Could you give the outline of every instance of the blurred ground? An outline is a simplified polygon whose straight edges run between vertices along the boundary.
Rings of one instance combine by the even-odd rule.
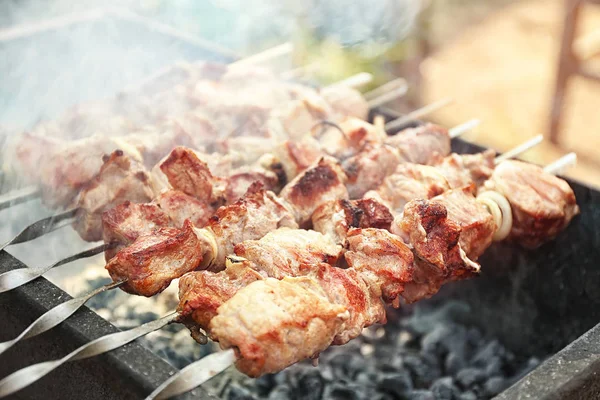
[[[443,30],[452,21],[446,16],[446,23],[432,23],[443,32],[434,32],[434,39],[457,31],[461,33],[448,42],[442,43],[439,49],[420,65],[423,77],[422,98],[424,103],[452,95],[457,102],[437,113],[431,118],[448,126],[455,125],[476,116],[484,121],[477,131],[463,136],[468,140],[503,151],[537,134],[547,132],[549,114],[554,88],[554,83],[563,17],[563,0],[537,0],[517,2],[490,11],[484,19],[466,29],[456,29],[464,21],[457,21],[457,25]],[[581,157],[576,167],[568,171],[567,175],[600,187],[600,84],[575,77],[571,82],[563,112],[562,149],[546,143],[527,153],[522,158],[545,165],[571,149]],[[582,19],[580,35],[600,28],[600,6],[586,6]],[[481,16],[487,12],[481,2],[476,2],[471,15]],[[433,18],[443,18],[436,9]]]

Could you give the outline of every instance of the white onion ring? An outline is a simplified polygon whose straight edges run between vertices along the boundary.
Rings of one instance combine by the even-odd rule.
[[[496,230],[493,237],[493,241],[500,241],[505,239],[511,231],[513,222],[512,215],[512,209],[507,199],[500,193],[496,191],[485,191],[478,195],[477,200],[488,208],[493,217],[496,224]]]
[[[218,247],[214,233],[210,230],[205,228],[200,229],[194,227],[193,229],[195,234],[200,240],[204,240],[209,243],[212,257],[210,258],[203,259],[200,265],[203,267],[207,267],[211,265],[213,261],[217,258],[218,251]]]

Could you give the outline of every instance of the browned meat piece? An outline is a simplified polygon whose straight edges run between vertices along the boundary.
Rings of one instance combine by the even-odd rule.
[[[408,201],[415,199],[429,199],[451,189],[444,176],[434,167],[424,165],[409,163],[402,163],[396,168],[395,172],[384,179],[382,184],[376,189],[365,194],[365,198],[371,198],[378,199],[396,213],[401,213]]]
[[[359,272],[364,279],[368,282],[372,290],[376,290],[376,295],[383,298],[384,302],[392,302],[403,292],[406,285],[413,281],[414,266],[413,268],[414,257],[408,246],[397,236],[383,229],[368,228],[366,229],[351,229],[348,234],[348,250],[344,255],[346,261],[349,266]]]
[[[293,209],[295,213],[296,221],[302,226],[306,225],[310,220],[312,214],[316,208],[327,201],[348,198],[348,193],[345,185],[346,177],[336,160],[330,157],[324,157],[304,171],[285,186],[280,193],[281,198]]]
[[[474,183],[476,187],[482,186],[483,182],[490,178],[493,172],[495,165],[496,152],[490,149],[481,153],[473,154],[467,154],[461,155],[454,153],[437,161],[433,162],[433,164],[447,180],[451,188],[459,188],[469,186]]]
[[[224,195],[227,204],[230,204],[240,199],[255,182],[259,182],[267,190],[278,192],[280,188],[278,176],[274,172],[259,168],[244,167],[234,171],[227,178]]]
[[[206,163],[200,160],[192,149],[181,147],[176,147],[160,165],[160,169],[164,174],[173,188],[193,197],[204,203],[209,204],[215,201],[213,194],[213,186],[216,180],[211,173]]]
[[[314,93],[308,92],[304,92],[301,98],[281,104],[280,106],[272,110],[270,117],[273,125],[281,125],[287,137],[295,141],[299,139],[310,132],[312,127],[320,121],[327,119],[332,113],[332,109],[323,98]]]
[[[396,169],[401,160],[396,149],[387,145],[378,145],[374,146],[369,146],[364,150],[343,162],[342,166],[348,178],[347,186],[349,195],[351,199],[361,198],[370,190],[377,188],[387,176],[393,173]]]
[[[190,220],[194,226],[199,228],[205,226],[210,218],[215,212],[215,208],[199,200],[180,191],[174,190],[169,190],[160,194],[155,201],[169,218],[173,226],[178,227],[182,227],[185,220]]]
[[[225,270],[217,273],[206,271],[194,271],[183,276],[179,282],[179,296],[180,302],[177,310],[182,317],[186,319],[188,325],[196,325],[202,329],[206,330],[210,322],[217,312],[218,307],[235,295],[242,288],[257,280],[265,278],[259,272],[246,266],[248,264],[239,262],[229,264]]]
[[[99,173],[84,187],[80,195],[78,206],[80,207],[74,227],[82,238],[87,241],[102,240],[102,213],[107,210],[125,201],[140,203],[149,202],[153,194],[151,189],[148,175],[141,165],[131,159],[118,149],[105,159]]]
[[[102,214],[103,234],[103,239],[106,244],[116,244],[116,247],[109,249],[105,251],[105,257],[106,261],[110,261],[119,250],[132,243],[140,236],[149,234],[159,227],[165,227],[170,225],[170,221],[167,215],[155,204],[138,204],[127,201],[119,205],[106,211]]]
[[[568,225],[570,221],[579,211],[574,193],[568,183],[561,179],[545,172],[538,166],[518,161],[504,161],[497,166],[490,180],[485,183],[483,190],[495,190],[504,195],[511,205],[513,217],[513,223],[509,239],[529,248],[534,248],[553,238]]]
[[[449,218],[448,212],[443,203],[435,200],[413,200],[406,205],[402,216],[391,229],[404,237],[413,247],[415,262],[414,281],[406,285],[403,297],[410,302],[434,295],[444,283],[471,276],[479,272],[480,266],[468,258],[460,244],[461,228],[458,223]]]
[[[313,133],[318,139],[321,148],[330,155],[338,159],[342,160],[355,155],[363,150],[368,146],[380,145],[383,139],[375,126],[361,119],[347,117],[338,122],[333,125],[324,121],[321,125],[320,129],[314,128]]]
[[[425,124],[425,125],[404,130],[395,135],[388,138],[385,142],[399,150],[401,159],[405,162],[411,162],[417,164],[429,164],[440,156],[444,157],[450,153],[450,138],[448,132],[445,128],[432,124]]]
[[[222,348],[236,347],[239,359],[235,364],[239,370],[252,377],[257,377],[266,373],[276,372],[300,360],[317,355],[320,351],[328,347],[349,316],[347,310],[343,305],[332,304],[319,284],[309,277],[277,279],[271,278],[254,282],[239,291],[228,301],[219,307],[217,316],[213,318],[210,324],[211,334],[219,340]]]
[[[316,209],[312,216],[313,229],[333,239],[337,244],[344,244],[349,228],[377,228],[389,230],[393,217],[388,208],[383,204],[374,199],[363,199],[359,200],[338,200],[327,202]]]
[[[276,162],[280,163],[285,173],[286,181],[290,181],[311,165],[319,160],[323,154],[318,142],[308,139],[297,141],[285,141],[274,148],[273,153]]]
[[[369,106],[367,102],[360,92],[355,89],[342,85],[335,85],[322,89],[320,93],[333,109],[336,114],[351,116],[365,121],[368,118]]]
[[[214,216],[210,219],[207,229],[214,234],[217,250],[210,264],[212,270],[220,270],[224,268],[226,256],[232,254],[235,245],[246,240],[259,239],[268,233],[280,227],[298,228],[293,215],[273,193],[260,188],[260,184],[254,184],[249,189],[245,196],[233,204],[219,208]]]
[[[235,254],[251,262],[257,270],[264,271],[268,276],[280,279],[286,276],[294,276],[305,275],[312,266],[324,262],[334,265],[340,256],[342,248],[326,237],[316,231],[281,228],[267,234],[259,240],[247,240],[235,245]]]
[[[447,211],[448,218],[458,224],[461,229],[460,238],[459,242],[462,250],[466,253],[467,257],[472,260],[477,260],[491,244],[496,227],[492,216],[486,208],[476,200],[472,193],[473,191],[472,187],[466,187],[447,191],[441,195],[432,200],[443,204]]]
[[[15,169],[15,175],[23,177],[30,183],[38,184],[40,180],[40,167],[44,166],[50,156],[62,145],[61,141],[53,137],[36,135],[26,132],[13,139],[9,138],[7,141],[8,148],[3,151],[4,163],[3,168],[11,167]]]
[[[129,293],[150,297],[164,290],[172,280],[180,277],[187,272],[193,271],[201,264],[204,250],[202,241],[196,236],[191,222],[187,221],[181,229],[166,227],[160,228],[148,235],[144,235],[137,238],[134,243],[118,252],[115,257],[105,266],[114,282],[128,280],[121,288]]]

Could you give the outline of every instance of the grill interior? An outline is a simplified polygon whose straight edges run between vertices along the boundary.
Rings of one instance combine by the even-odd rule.
[[[436,310],[457,301],[470,307],[463,324],[475,327],[487,336],[497,338],[522,361],[535,356],[542,361],[576,340],[499,397],[507,399],[528,395],[539,399],[543,393],[561,398],[587,398],[600,390],[591,377],[600,371],[599,359],[600,327],[593,328],[600,320],[600,272],[597,265],[600,242],[600,192],[570,180],[582,212],[557,239],[534,251],[526,251],[514,245],[494,244],[481,259],[482,273],[479,278],[449,284],[433,299],[423,302],[423,306]],[[0,50],[17,59],[40,48],[49,48],[48,54],[60,51],[66,39],[83,35],[95,35],[125,39],[119,54],[93,53],[87,60],[94,64],[99,59],[118,59],[123,62],[115,69],[126,68],[130,72],[119,74],[100,68],[93,71],[106,71],[94,80],[105,83],[85,92],[67,91],[64,98],[35,100],[36,84],[32,84],[30,93],[20,92],[19,96],[0,100],[10,105],[0,117],[28,124],[57,112],[68,105],[110,94],[122,88],[133,76],[140,77],[177,59],[230,61],[209,49],[152,31],[140,37],[140,30],[148,28],[110,16],[95,21],[78,24],[48,34],[36,34],[0,44]],[[120,349],[99,357],[65,365],[39,382],[15,395],[15,399],[58,398],[78,398],[99,399],[142,398],[177,369],[138,342]],[[85,307],[64,323],[49,332],[21,343],[4,354],[0,369],[0,377],[33,363],[60,357],[84,343],[118,329],[110,323]],[[43,278],[0,296],[0,318],[3,322],[0,341],[11,339],[42,313],[70,297],[63,291]],[[70,229],[63,229],[40,248],[33,242],[21,246],[17,255],[32,265],[82,250],[82,243]],[[46,75],[39,75],[38,57],[31,57],[31,68],[15,80],[37,75],[41,81],[59,73],[83,81],[91,66],[66,55],[63,65],[49,67]],[[40,208],[35,202],[19,206],[20,211],[11,208],[1,211],[4,221],[15,221],[12,231],[53,212]],[[24,265],[6,252],[0,252],[0,273]],[[153,47],[138,54],[161,54],[161,57],[141,57],[134,60],[118,55],[149,44]],[[453,152],[472,153],[483,149],[460,140],[453,140]],[[180,398],[211,398],[202,388]],[[83,261],[68,267],[67,271],[77,273],[88,261]],[[3,79],[3,92],[10,93],[12,83]],[[397,317],[409,318],[411,309],[396,312]],[[31,219],[27,222],[14,216],[20,213]],[[217,393],[231,398],[230,390]],[[388,329],[398,329],[393,322]],[[82,49],[70,48],[75,54]],[[561,364],[560,360],[577,361]],[[74,67],[65,72],[65,65]]]

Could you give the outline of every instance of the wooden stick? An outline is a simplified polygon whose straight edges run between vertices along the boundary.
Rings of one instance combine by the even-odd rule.
[[[369,108],[375,108],[394,100],[405,95],[408,90],[408,85],[405,79],[401,78],[397,78],[378,87],[364,94],[363,96],[368,102]]]
[[[293,46],[291,42],[286,42],[250,56],[243,58],[228,65],[234,67],[252,65],[264,63],[273,59],[279,57],[290,54],[293,50]]]

